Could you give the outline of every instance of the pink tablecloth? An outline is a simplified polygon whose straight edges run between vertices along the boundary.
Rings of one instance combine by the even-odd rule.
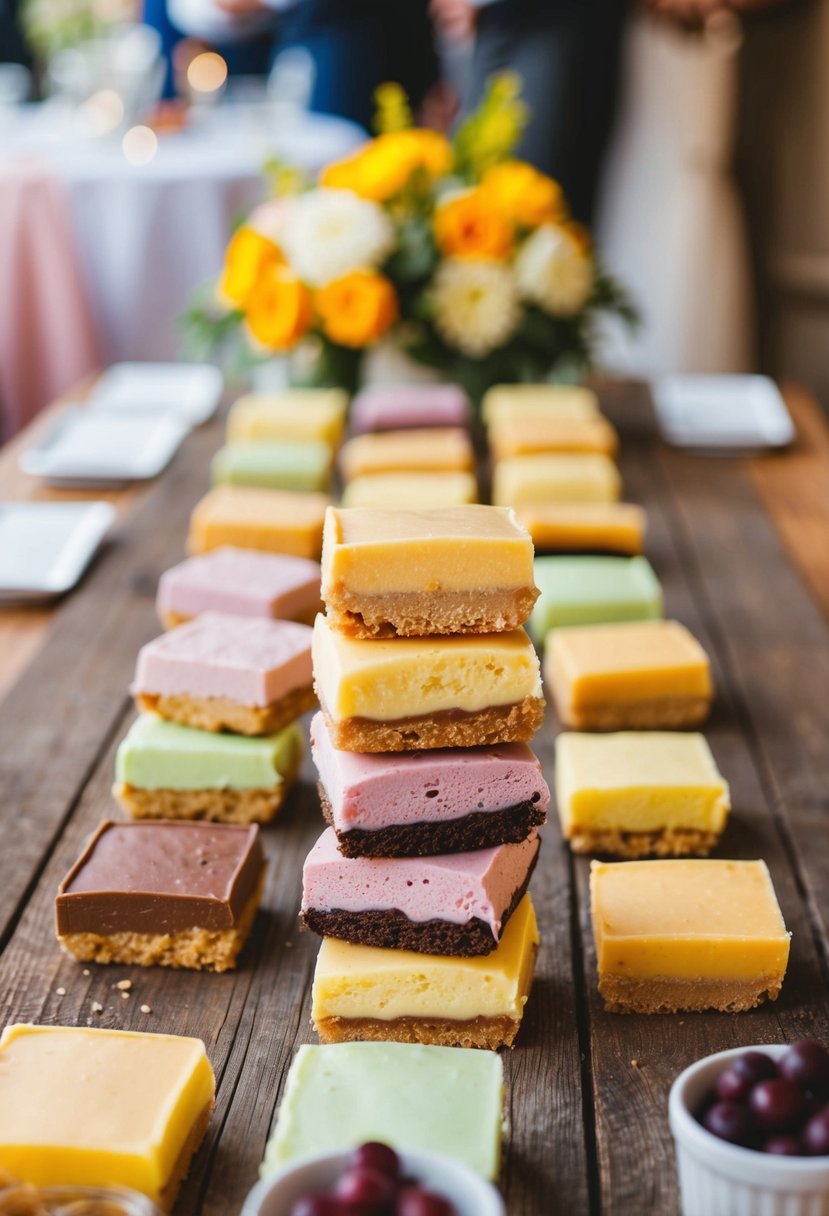
[[[0,439],[8,439],[47,404],[101,365],[100,349],[75,250],[65,189],[47,170],[32,161],[0,165],[0,313]]]

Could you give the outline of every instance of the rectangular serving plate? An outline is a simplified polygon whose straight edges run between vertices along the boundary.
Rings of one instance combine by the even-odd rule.
[[[101,543],[115,517],[115,507],[105,502],[52,503],[48,502],[2,502],[0,506],[0,602],[49,599],[61,595],[76,585]]]
[[[125,414],[85,409],[69,404],[60,411],[51,428],[20,456],[20,466],[24,472],[39,477],[55,486],[94,487],[115,486],[156,476],[167,466],[190,429],[186,423],[156,412]]]
[[[770,378],[758,375],[672,375],[658,380],[652,387],[654,403],[662,436],[669,444],[696,451],[717,454],[734,454],[785,447],[795,439],[795,428],[779,390]]]
[[[218,368],[209,364],[123,362],[112,366],[104,372],[93,388],[87,403],[95,410],[118,412],[159,412],[184,421],[191,427],[199,425],[211,417],[219,404],[224,388],[223,377]]]

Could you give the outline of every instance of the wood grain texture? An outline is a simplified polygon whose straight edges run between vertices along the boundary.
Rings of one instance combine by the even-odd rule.
[[[678,1197],[665,1102],[677,1071],[702,1054],[725,1047],[816,1034],[829,1041],[826,812],[829,808],[829,711],[826,700],[829,633],[813,580],[805,579],[773,503],[789,499],[744,462],[696,460],[667,450],[656,438],[647,395],[633,386],[604,390],[605,406],[622,434],[622,468],[629,498],[649,508],[647,552],[664,585],[668,610],[689,625],[712,654],[719,695],[707,734],[732,791],[735,812],[717,855],[767,859],[793,939],[791,966],[780,1001],[747,1014],[650,1017],[606,1015],[598,998],[587,904],[587,861],[571,858],[554,823],[548,825],[532,888],[542,934],[537,976],[516,1049],[505,1057],[510,1125],[503,1180],[510,1216],[540,1216],[563,1209],[571,1216],[676,1215]],[[81,965],[61,954],[54,940],[53,899],[60,881],[101,819],[119,814],[110,794],[115,749],[134,713],[126,692],[138,646],[158,631],[152,598],[158,573],[181,557],[189,510],[207,485],[209,457],[222,439],[219,421],[192,434],[168,473],[136,498],[120,521],[112,543],[78,590],[50,616],[42,645],[0,707],[0,805],[6,848],[0,852],[0,991],[4,1019],[119,1026],[200,1035],[205,1041],[219,1082],[216,1114],[177,1205],[178,1216],[233,1216],[255,1180],[294,1049],[313,1040],[309,996],[317,940],[297,927],[302,860],[323,826],[309,761],[278,822],[263,834],[270,867],[263,906],[237,972],[217,975]],[[555,716],[551,709],[535,744],[551,782]],[[114,985],[126,977],[134,985],[125,999]],[[829,506],[822,524],[829,549]]]

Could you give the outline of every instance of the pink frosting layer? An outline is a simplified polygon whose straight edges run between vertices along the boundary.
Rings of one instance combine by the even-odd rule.
[[[444,384],[381,386],[365,389],[354,397],[350,414],[350,426],[353,433],[409,428],[443,426],[468,426],[472,415],[468,397],[459,386]]]
[[[311,647],[312,629],[308,626],[289,621],[273,621],[209,612],[147,643],[139,652],[132,692],[162,695],[189,695],[199,697],[222,697],[246,705],[267,706],[295,689],[309,685],[312,680]]]
[[[157,604],[160,613],[170,612],[189,617],[212,610],[245,616],[269,618],[291,617],[313,612],[319,603],[321,575],[319,563],[296,557],[225,547],[189,559],[166,571],[159,581]]]
[[[310,724],[313,759],[332,808],[334,825],[339,831],[358,829],[371,831],[394,825],[455,820],[474,812],[492,812],[532,800],[544,811],[550,802],[550,792],[535,754],[525,743],[483,748],[455,749],[386,754],[360,754],[334,749],[322,713],[317,713]]]
[[[462,924],[475,917],[490,925],[495,941],[499,939],[503,915],[511,903],[515,893],[524,883],[540,843],[535,829],[524,842],[478,851],[422,858],[379,859],[367,858],[346,859],[339,853],[335,831],[328,827],[307,857],[303,871],[303,909],[360,911],[397,909],[415,923],[436,919]]]

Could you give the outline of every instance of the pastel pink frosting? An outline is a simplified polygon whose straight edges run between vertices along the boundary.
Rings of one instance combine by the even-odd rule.
[[[268,706],[295,689],[308,686],[312,681],[311,647],[312,629],[308,626],[290,621],[274,621],[209,612],[155,639],[140,649],[132,692],[167,696],[222,697],[245,705]]]
[[[541,844],[535,828],[523,842],[458,854],[416,858],[343,858],[333,828],[327,828],[308,855],[303,870],[303,911],[311,908],[321,911],[345,910],[350,912],[397,909],[415,923],[436,919],[462,925],[474,917],[490,925],[495,940],[499,940],[503,916],[511,904],[516,891],[523,885]]]
[[[356,829],[372,831],[394,825],[455,820],[474,812],[493,812],[532,800],[541,811],[548,807],[551,796],[537,757],[526,744],[510,744],[491,747],[380,754],[361,754],[335,749],[321,713],[316,714],[311,723],[311,743],[313,758],[332,809],[334,827],[341,832]]]
[[[292,617],[313,612],[319,604],[321,576],[319,563],[304,558],[225,547],[186,560],[163,573],[158,586],[157,606],[160,612],[190,617],[212,610],[245,616],[269,618]]]
[[[350,413],[350,426],[353,433],[409,428],[450,426],[465,427],[470,423],[471,409],[468,397],[459,386],[447,384],[402,384],[367,388],[358,393],[353,400]]]

